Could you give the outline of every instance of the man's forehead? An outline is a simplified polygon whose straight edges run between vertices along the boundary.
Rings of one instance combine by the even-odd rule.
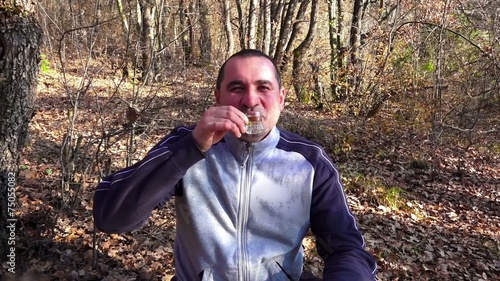
[[[246,57],[234,57],[232,58],[228,61],[226,66],[229,66],[234,67],[244,65],[244,66],[253,67],[264,69],[274,70],[274,66],[271,61],[264,57],[256,56],[250,56]]]
[[[270,82],[277,82],[274,65],[267,59],[263,57],[236,57],[232,58],[227,62],[224,73],[224,80],[229,81],[242,80],[243,78],[247,78],[247,74],[252,74],[257,82],[261,83]]]

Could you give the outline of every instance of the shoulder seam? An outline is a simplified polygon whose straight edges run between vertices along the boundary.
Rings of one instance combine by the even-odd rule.
[[[336,170],[335,166],[324,150],[320,145],[303,141],[297,140],[292,140],[288,139],[281,134],[280,139],[292,145],[302,145],[302,146],[314,149],[320,154],[322,159],[326,161],[332,168]]]

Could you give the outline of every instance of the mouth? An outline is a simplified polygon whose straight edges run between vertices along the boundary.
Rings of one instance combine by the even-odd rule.
[[[241,113],[242,112],[248,117],[252,116],[256,114],[260,114],[260,115],[263,119],[267,116],[267,112],[262,108],[258,107],[260,108],[252,108],[240,109]]]
[[[253,111],[251,112],[247,112],[246,115],[249,121],[246,126],[246,134],[251,135],[256,135],[260,134],[264,132],[264,126],[262,122],[262,116],[260,112],[258,111]]]

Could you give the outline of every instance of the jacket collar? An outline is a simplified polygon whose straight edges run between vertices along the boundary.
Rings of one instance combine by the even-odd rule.
[[[266,137],[262,140],[258,142],[253,143],[249,143],[241,140],[237,138],[231,133],[227,133],[224,138],[225,142],[228,144],[229,148],[234,156],[240,161],[244,161],[250,148],[252,152],[253,161],[257,161],[266,155],[274,148],[277,146],[280,136],[279,130],[275,126]]]

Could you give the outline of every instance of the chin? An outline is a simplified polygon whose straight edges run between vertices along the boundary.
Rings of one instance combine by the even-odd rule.
[[[269,132],[264,132],[266,133],[258,134],[243,134],[241,138],[239,138],[243,141],[251,143],[256,142],[258,142],[265,138]]]

